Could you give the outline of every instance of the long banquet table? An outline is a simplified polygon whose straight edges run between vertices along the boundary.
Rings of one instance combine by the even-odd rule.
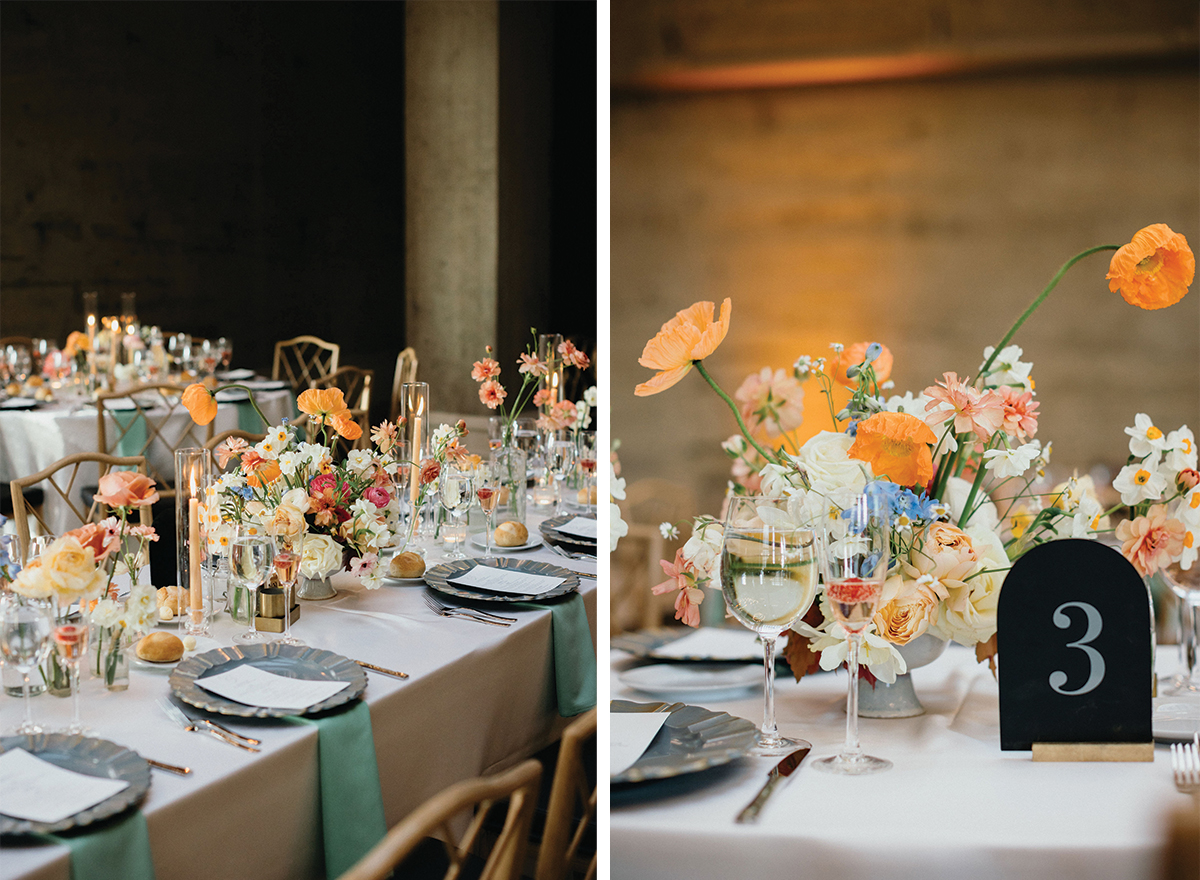
[[[305,602],[292,632],[310,645],[410,674],[405,681],[369,672],[365,700],[369,705],[387,823],[390,827],[433,794],[456,781],[512,766],[556,740],[568,721],[557,714],[550,610],[499,611],[519,621],[508,629],[436,616],[424,605],[421,586],[382,587],[369,592],[345,572],[333,578],[340,595],[325,601]],[[193,768],[187,778],[153,770],[151,789],[141,807],[147,820],[156,875],[161,880],[201,877],[292,880],[323,877],[316,727],[283,721],[241,720],[226,725],[264,741],[261,754],[249,754],[205,735],[185,732],[166,718],[153,701],[169,693],[167,674],[133,669],[127,692],[107,693],[96,678],[84,678],[81,715],[96,735],[128,747],[149,758]],[[0,846],[0,880],[66,880],[69,876],[69,850],[56,844],[24,844],[6,838]],[[70,701],[42,694],[34,699],[35,720],[63,725],[70,719]],[[542,548],[521,555],[594,575],[595,562],[566,560]],[[596,581],[580,578],[593,644],[579,646],[580,651],[595,650]],[[0,729],[10,730],[21,718],[21,699],[0,695]],[[225,645],[242,628],[223,614],[218,616],[215,637]],[[534,535],[540,518],[531,514],[527,520]]]
[[[936,662],[912,672],[916,692],[927,710],[924,716],[904,719],[860,719],[860,736],[864,751],[894,761],[891,771],[864,777],[833,776],[811,769],[808,758],[786,786],[772,796],[756,825],[736,825],[733,818],[751,800],[778,759],[747,758],[686,776],[615,787],[611,796],[611,877],[617,880],[787,877],[792,878],[1031,878],[1097,880],[1159,877],[1170,813],[1189,808],[1190,798],[1173,787],[1168,745],[1157,745],[1153,763],[1032,763],[1030,752],[1002,752],[999,747],[998,688],[986,665],[977,665],[970,650],[952,645]],[[811,675],[798,683],[781,673],[777,681],[777,719],[782,734],[811,740],[814,758],[835,753],[844,740],[846,675],[840,672]],[[762,722],[762,692],[759,688],[742,696],[706,701],[697,693],[684,702]],[[620,683],[619,674],[638,662],[623,651],[611,651],[612,698],[643,702],[672,699],[634,691]],[[1173,648],[1159,648],[1159,669],[1173,669],[1178,662]]]

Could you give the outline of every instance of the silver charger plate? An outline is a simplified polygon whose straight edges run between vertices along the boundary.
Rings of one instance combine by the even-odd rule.
[[[462,599],[497,602],[537,601],[558,597],[579,590],[578,574],[550,563],[525,559],[511,558],[498,558],[487,561],[473,558],[442,563],[426,570],[425,581],[430,587],[440,592]],[[546,592],[538,594],[515,594],[485,591],[450,583],[450,579],[465,573],[479,564],[531,574],[562,578],[563,583]]]
[[[752,663],[761,665],[763,660],[760,646],[755,657],[748,655],[744,658],[722,657],[703,655],[667,656],[659,653],[659,648],[696,631],[688,627],[677,626],[648,628],[615,636],[610,639],[610,647],[624,651],[640,659],[668,661],[675,663]]]
[[[696,772],[728,763],[745,755],[756,743],[757,729],[751,721],[724,713],[681,703],[641,703],[614,699],[610,704],[610,713],[642,713],[667,712],[669,716],[645,753],[628,769],[610,778],[610,784],[634,783],[668,778]]]
[[[628,688],[657,696],[677,695],[684,698],[706,697],[711,700],[737,696],[750,689],[761,688],[764,679],[761,668],[743,663],[659,663],[632,667],[617,674],[619,681]]]
[[[266,718],[315,714],[344,704],[360,697],[367,687],[366,672],[352,660],[333,652],[312,647],[268,643],[228,647],[212,650],[180,661],[170,675],[169,682],[172,693],[182,701],[197,708],[223,715]],[[196,681],[208,675],[227,671],[244,664],[250,664],[266,672],[297,679],[350,682],[350,686],[302,711],[273,707],[255,706],[236,702],[204,690]]]
[[[555,543],[566,544],[595,551],[598,542],[581,536],[562,532],[557,528],[580,516],[590,519],[595,519],[594,516],[585,516],[581,514],[573,513],[547,519],[539,524],[539,530],[546,539]]]
[[[96,777],[125,780],[129,786],[95,805],[57,822],[39,822],[0,814],[0,834],[54,833],[90,824],[117,814],[143,801],[150,785],[150,766],[141,756],[129,749],[109,741],[81,735],[60,734],[9,735],[0,739],[0,748],[4,751],[19,747],[41,759],[68,770]]]
[[[1154,740],[1161,743],[1191,742],[1195,734],[1200,731],[1200,701],[1192,696],[1164,696],[1153,699],[1152,734]]]

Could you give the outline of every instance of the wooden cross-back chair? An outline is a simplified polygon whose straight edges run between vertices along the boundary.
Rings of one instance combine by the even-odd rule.
[[[542,769],[538,761],[530,759],[501,774],[460,781],[431,798],[390,829],[383,839],[339,880],[384,880],[427,838],[436,835],[443,841],[450,864],[445,877],[450,880],[459,876],[468,857],[478,842],[488,814],[507,799],[508,805],[504,826],[486,859],[478,880],[520,880],[522,864]],[[455,818],[469,810],[475,811],[461,838],[455,832]]]
[[[593,708],[577,718],[566,728],[561,739],[556,770],[552,783],[544,832],[538,853],[535,880],[564,880],[576,873],[576,862],[582,862],[590,848],[590,860],[582,871],[586,880],[594,880],[597,869],[596,839],[594,822],[597,808],[597,786],[594,744],[596,740],[597,710]]]
[[[57,461],[38,473],[10,481],[10,488],[13,505],[13,517],[23,558],[27,553],[31,534],[29,521],[31,516],[37,523],[43,534],[52,534],[43,517],[43,511],[26,498],[25,491],[44,483],[43,490],[46,498],[58,496],[68,507],[80,526],[107,517],[110,509],[91,498],[80,497],[84,486],[93,487],[92,480],[105,475],[114,467],[134,468],[143,474],[147,473],[145,458],[141,455],[122,457],[82,451]],[[151,509],[149,505],[139,508],[140,522],[145,525],[152,525]],[[90,470],[79,486],[81,468],[93,464],[98,467],[98,477],[93,477]]]
[[[311,387],[315,381],[323,378],[339,368],[340,346],[310,335],[303,335],[290,339],[277,342],[275,346],[272,379],[288,381],[296,393]]]
[[[343,392],[343,396],[352,416],[362,430],[361,436],[355,441],[339,440],[339,451],[344,453],[350,449],[367,448],[370,444],[370,393],[374,374],[372,370],[351,366],[343,366],[326,376],[313,382],[312,388],[338,388]]]
[[[393,423],[400,417],[400,393],[402,384],[416,382],[418,359],[414,348],[410,346],[402,350],[397,357],[393,381],[391,400],[390,418]]]
[[[156,482],[161,499],[167,500],[175,497],[174,451],[181,448],[204,446],[213,436],[213,423],[201,427],[195,423],[180,399],[185,386],[165,384],[146,384],[115,392],[103,392],[97,395],[98,451],[109,455],[119,453],[142,455],[146,460],[147,474]],[[132,401],[132,408],[114,409],[109,403],[115,400]],[[144,424],[145,438],[139,436]]]

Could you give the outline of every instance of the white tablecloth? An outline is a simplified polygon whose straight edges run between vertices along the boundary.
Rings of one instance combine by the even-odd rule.
[[[757,825],[738,825],[732,820],[757,792],[777,759],[753,758],[676,779],[620,787],[612,793],[611,876],[616,880],[789,877],[806,878],[1045,878],[1091,880],[1157,877],[1170,812],[1188,806],[1188,798],[1173,789],[1168,746],[1156,746],[1154,763],[1032,763],[1031,753],[999,751],[998,688],[986,666],[976,664],[972,652],[952,645],[941,658],[911,674],[927,715],[903,720],[860,719],[860,735],[865,752],[893,760],[893,770],[871,776],[845,777],[818,772],[806,764],[768,803]],[[815,757],[836,753],[845,737],[845,672],[810,676],[798,683],[780,675],[777,691],[778,724],[782,734],[811,740]],[[700,694],[684,701],[762,722],[761,688],[740,698],[706,702]],[[665,700],[621,686],[616,675],[634,661],[624,652],[612,651],[612,698],[648,702]],[[1159,653],[1165,669],[1177,663],[1172,650]]]
[[[311,645],[410,674],[408,681],[368,672],[367,691],[387,821],[392,826],[423,801],[453,782],[514,765],[555,740],[569,719],[559,718],[554,686],[550,611],[512,611],[518,622],[508,629],[434,616],[422,602],[422,587],[388,587],[366,592],[351,575],[342,574],[333,581],[342,593],[327,602],[302,602],[302,615],[292,631]],[[264,740],[262,754],[249,754],[208,736],[182,731],[156,707],[153,700],[169,693],[166,674],[132,669],[129,691],[106,693],[97,679],[85,679],[81,714],[95,735],[127,746],[148,757],[194,769],[187,778],[155,770],[144,807],[158,880],[203,878],[273,880],[322,877],[316,727],[281,721],[239,721],[227,726]],[[0,851],[0,880],[68,880],[69,858],[65,846],[12,844],[7,839]],[[33,700],[36,720],[65,724],[70,718],[70,701],[43,694]],[[21,699],[0,695],[0,729],[9,730],[21,719]],[[594,574],[595,562],[567,561],[545,550],[523,555]],[[582,577],[581,585],[595,641],[595,580]],[[216,635],[226,645],[241,628],[222,613],[217,622]],[[380,613],[385,617],[370,617],[345,611]]]
[[[0,411],[0,489],[7,495],[10,481],[37,473],[66,456],[81,452],[95,452],[98,448],[97,412],[92,404],[76,407],[66,404],[56,404],[29,411]],[[293,415],[291,391],[256,392],[256,399],[265,416],[275,424]],[[47,490],[45,513],[47,524],[56,535],[78,526],[69,510],[55,492]],[[163,443],[156,440],[147,448],[147,454],[156,469],[165,474],[174,474],[173,454]],[[238,408],[232,404],[220,404],[213,425],[213,435],[238,427]],[[184,435],[192,421],[186,410],[181,408],[167,420],[162,436],[173,440]],[[92,468],[81,468],[75,487],[95,486],[98,472]],[[110,439],[120,433],[114,420],[109,416],[107,429]],[[207,428],[195,428],[195,436],[204,438]],[[155,418],[156,410],[149,410],[151,420]]]

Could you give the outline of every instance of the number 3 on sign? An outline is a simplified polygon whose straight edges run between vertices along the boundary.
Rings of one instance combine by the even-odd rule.
[[[1068,690],[1064,687],[1068,679],[1067,674],[1061,670],[1053,672],[1049,677],[1049,684],[1054,691],[1062,695],[1077,696],[1089,693],[1102,683],[1105,673],[1105,664],[1103,656],[1089,644],[1101,634],[1103,622],[1100,612],[1092,605],[1085,602],[1074,601],[1064,603],[1054,610],[1052,620],[1056,627],[1064,630],[1070,627],[1071,621],[1065,609],[1075,607],[1082,609],[1085,613],[1087,621],[1087,628],[1082,638],[1067,643],[1066,647],[1079,649],[1088,656],[1090,667],[1089,675],[1083,686],[1075,690]]]

